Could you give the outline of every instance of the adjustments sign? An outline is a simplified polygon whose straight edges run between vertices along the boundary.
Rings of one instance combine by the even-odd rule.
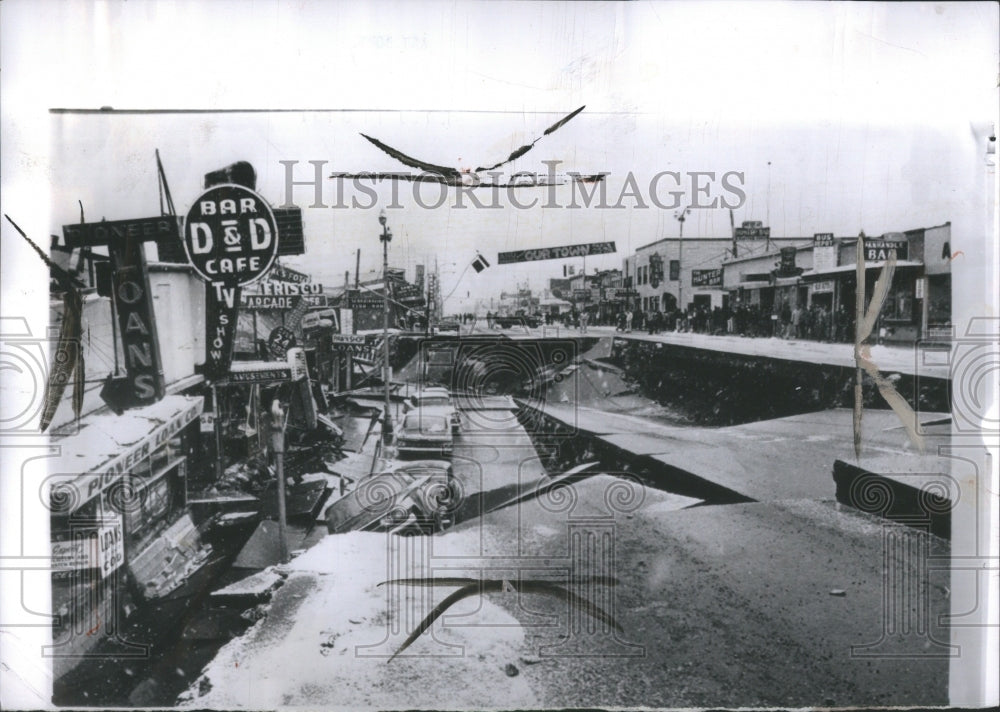
[[[616,253],[615,242],[601,242],[557,247],[522,250],[498,253],[498,264],[506,264],[553,259],[562,259]]]
[[[228,184],[214,187],[204,192],[195,202],[187,216],[184,233],[184,245],[191,264],[202,278],[213,283],[221,282],[228,286],[244,286],[257,280],[269,270],[277,255],[278,245],[278,229],[273,212],[264,199],[251,190],[242,186]]]

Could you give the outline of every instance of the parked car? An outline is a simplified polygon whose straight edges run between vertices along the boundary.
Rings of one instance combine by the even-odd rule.
[[[458,411],[454,406],[450,393],[446,387],[427,387],[416,393],[404,402],[404,412],[409,412],[416,409],[431,411],[437,410],[447,415],[451,424],[452,434],[457,435],[461,433],[462,425],[461,417]]]
[[[328,507],[326,518],[329,533],[334,534],[350,531],[439,531],[453,523],[453,515],[460,498],[450,463],[443,460],[423,460],[399,465],[394,469],[370,475],[360,480],[355,488]]]
[[[450,457],[453,449],[453,439],[451,423],[448,413],[437,409],[425,410],[417,407],[405,415],[396,434],[396,445],[400,455],[414,455]]]
[[[433,326],[433,333],[450,332],[460,333],[460,324],[457,319],[447,318],[436,322]]]

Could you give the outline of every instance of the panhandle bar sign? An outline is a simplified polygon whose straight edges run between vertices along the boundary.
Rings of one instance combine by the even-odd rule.
[[[887,260],[890,252],[895,250],[897,260],[908,260],[908,243],[903,235],[899,233],[898,237],[891,234],[875,239],[864,238],[865,261],[882,261]]]
[[[691,274],[692,280],[692,286],[698,287],[711,286],[722,286],[722,269],[706,269],[704,270],[692,270]]]
[[[601,242],[548,248],[542,248],[498,253],[498,264],[507,264],[554,259],[562,259],[616,253],[615,242]]]

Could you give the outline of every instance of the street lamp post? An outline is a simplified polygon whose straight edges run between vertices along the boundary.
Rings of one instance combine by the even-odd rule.
[[[387,445],[391,444],[393,431],[390,400],[390,392],[391,368],[389,358],[389,293],[388,262],[387,249],[392,237],[391,229],[387,225],[387,217],[385,211],[381,209],[378,219],[383,228],[379,238],[383,246],[383,356],[384,406],[383,443]]]
[[[686,208],[677,212],[676,211],[674,216],[678,221],[680,225],[678,263],[678,307],[683,313],[685,310],[682,296],[683,292],[683,229],[686,215],[690,214],[690,208]]]

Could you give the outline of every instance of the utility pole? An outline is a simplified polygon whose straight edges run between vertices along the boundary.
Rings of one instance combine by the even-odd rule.
[[[680,225],[678,263],[678,307],[682,312],[686,311],[682,297],[683,291],[683,229],[686,215],[690,214],[690,207],[674,213],[674,216],[678,221]]]
[[[390,391],[391,369],[389,358],[389,336],[388,332],[389,320],[389,294],[388,261],[387,253],[388,245],[392,238],[392,233],[387,224],[387,217],[384,209],[380,211],[378,219],[383,229],[379,238],[383,245],[383,355],[384,407],[383,442],[386,446],[392,443],[392,422],[390,398]]]
[[[289,556],[287,540],[286,521],[285,479],[284,474],[285,428],[285,412],[276,396],[272,404],[272,445],[275,455],[277,486],[277,494],[279,521],[279,542],[281,563],[287,563]]]

